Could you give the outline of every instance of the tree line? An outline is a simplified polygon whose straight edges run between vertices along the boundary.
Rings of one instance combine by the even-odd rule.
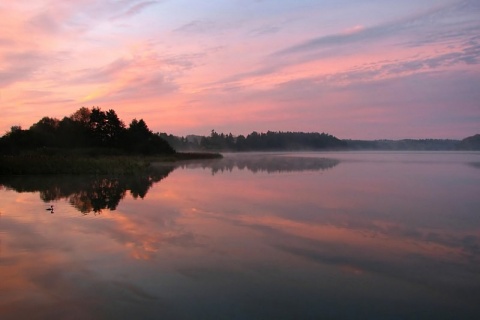
[[[177,150],[187,150],[194,151],[198,150],[235,151],[286,151],[315,150],[373,150],[396,151],[406,150],[419,151],[476,150],[480,150],[480,134],[474,135],[461,140],[445,139],[430,139],[374,140],[351,140],[347,139],[341,140],[331,135],[324,133],[282,132],[275,132],[269,131],[265,133],[261,133],[253,132],[246,136],[240,135],[235,137],[231,134],[218,133],[212,129],[210,136],[192,136],[180,137],[160,132],[160,136],[170,143]]]
[[[315,150],[480,150],[480,134],[462,140],[422,139],[424,140],[408,139],[395,141],[391,140],[341,140],[329,134],[314,132],[310,133],[300,132],[277,132],[269,131],[265,133],[252,132],[246,136],[218,133],[212,129],[210,136],[194,136],[180,137],[165,133],[153,133],[143,119],[133,119],[127,127],[113,109],[104,111],[97,107],[89,108],[82,107],[71,115],[61,120],[49,117],[44,117],[28,129],[24,130],[19,126],[13,126],[10,131],[0,138],[0,154],[18,154],[34,150],[49,152],[61,150],[89,150],[89,152],[113,154],[139,154],[148,155],[177,153],[175,150],[190,151],[286,151]]]
[[[265,133],[259,133],[255,131],[245,136],[244,135],[234,136],[231,134],[218,133],[212,129],[210,136],[202,136],[178,137],[161,132],[160,136],[170,143],[173,147],[179,150],[205,150],[246,151],[276,151],[289,150],[293,151],[306,150],[340,149],[345,147],[346,143],[339,139],[331,135],[323,133],[285,132],[277,132],[269,131]]]
[[[365,140],[345,140],[348,150],[375,150],[398,151],[404,150],[419,151],[443,151],[466,150],[480,150],[480,135],[478,134],[461,140],[445,139],[413,139],[391,140],[373,140],[369,141]]]
[[[151,131],[143,119],[135,119],[127,126],[118,117],[114,110],[104,111],[97,107],[89,108],[82,107],[71,115],[61,120],[49,117],[44,117],[28,129],[24,130],[19,126],[13,126],[10,131],[0,138],[0,154],[18,154],[26,151],[82,149],[95,150],[102,153],[121,154],[141,154],[145,155],[164,154],[172,154],[176,152],[171,145],[158,134]]]

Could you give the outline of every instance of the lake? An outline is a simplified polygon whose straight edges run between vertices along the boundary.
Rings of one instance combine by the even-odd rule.
[[[143,177],[31,176],[0,177],[0,319],[466,319],[480,319],[480,152],[326,152],[317,153],[226,154],[224,159],[183,163],[174,166],[156,165],[158,173]]]

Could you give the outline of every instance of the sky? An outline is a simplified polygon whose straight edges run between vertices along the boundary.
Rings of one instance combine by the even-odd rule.
[[[82,107],[98,107],[104,110],[114,109],[127,126],[134,119],[144,119],[152,131],[184,136],[190,134],[208,135],[212,130],[236,135],[270,131],[326,132],[342,139],[462,138],[480,133],[480,0],[236,0],[49,0],[19,1],[0,1],[0,134],[7,133],[14,124],[26,129],[45,116],[61,119]]]

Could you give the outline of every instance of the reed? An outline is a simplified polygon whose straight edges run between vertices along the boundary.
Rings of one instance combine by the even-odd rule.
[[[0,156],[0,175],[45,174],[109,174],[122,175],[143,173],[151,169],[151,163],[156,162],[173,162],[181,160],[209,159],[223,157],[219,154],[197,153],[177,153],[172,155],[144,157],[146,156],[108,155],[96,156],[52,155],[41,155],[43,154],[29,155]]]

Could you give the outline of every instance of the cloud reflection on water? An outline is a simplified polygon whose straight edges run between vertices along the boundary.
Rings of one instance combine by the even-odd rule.
[[[314,317],[329,314],[336,318],[351,318],[358,313],[379,318],[397,317],[419,319],[426,316],[447,320],[455,315],[471,316],[480,313],[475,298],[480,295],[480,279],[477,271],[480,264],[480,226],[476,209],[480,204],[474,187],[480,182],[476,169],[459,163],[442,163],[387,161],[380,162],[331,160],[296,158],[286,167],[288,155],[255,163],[255,156],[204,163],[181,165],[158,183],[151,184],[144,198],[123,197],[114,210],[104,209],[100,216],[85,218],[68,209],[67,201],[57,200],[58,211],[53,215],[38,211],[38,193],[16,193],[10,190],[2,190],[0,230],[0,270],[10,277],[0,287],[0,315],[30,315],[39,309],[39,319],[66,315],[68,311],[82,309],[81,316],[102,318],[127,318],[134,315],[146,318],[157,316],[188,319],[200,314],[213,318],[241,316],[251,318],[285,317],[291,319],[305,316],[307,311]],[[189,313],[183,306],[189,304]]]

